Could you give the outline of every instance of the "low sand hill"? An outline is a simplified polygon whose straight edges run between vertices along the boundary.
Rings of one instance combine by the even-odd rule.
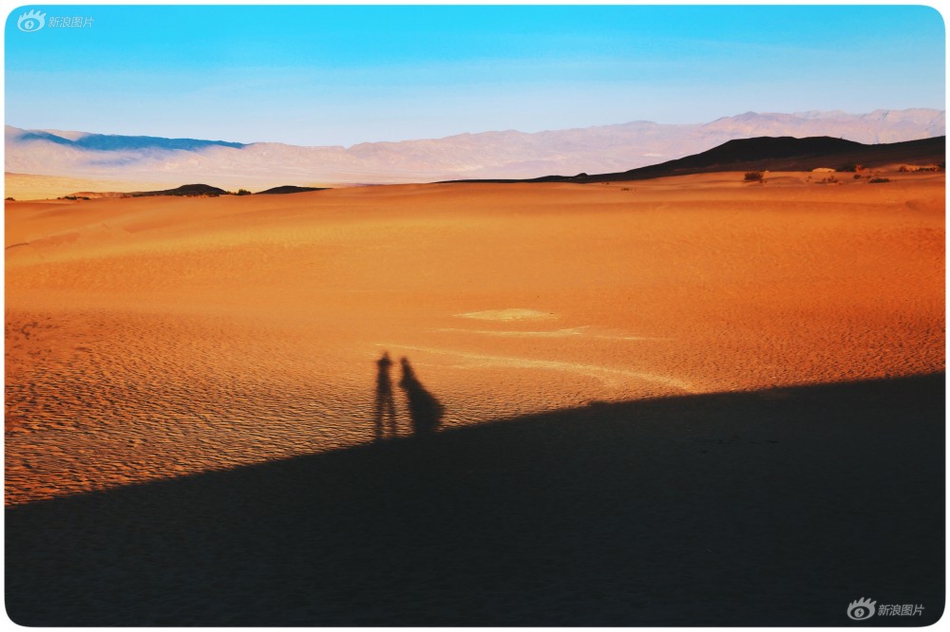
[[[20,200],[48,199],[69,196],[98,197],[116,197],[122,195],[121,191],[154,190],[162,186],[153,182],[142,180],[129,180],[74,178],[70,177],[13,173],[4,173],[4,184],[5,197]]]

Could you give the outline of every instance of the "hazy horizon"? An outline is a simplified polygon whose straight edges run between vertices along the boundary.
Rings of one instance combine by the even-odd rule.
[[[526,133],[647,121],[668,124],[698,123],[747,112],[871,111],[916,108],[944,109],[944,23],[936,9],[919,6],[757,6],[753,7],[651,6],[58,6],[27,5],[13,10],[6,20],[6,120],[20,128],[70,130],[119,135],[218,139],[241,143],[268,142],[321,146],[436,138],[489,131],[518,130]],[[45,27],[29,33],[17,28],[18,18],[32,11],[44,14]],[[84,26],[63,28],[53,19],[65,17]]]
[[[734,119],[747,115],[768,116],[790,116],[806,118],[818,115],[842,115],[852,117],[866,116],[878,112],[903,112],[921,110],[927,111],[946,112],[942,109],[912,107],[899,110],[890,110],[879,108],[864,112],[846,112],[842,110],[825,111],[817,110],[798,112],[764,112],[746,111],[722,116],[712,120],[674,123],[666,123],[659,121],[650,121],[642,119],[615,122],[589,126],[539,130],[530,132],[518,129],[494,129],[471,132],[467,131],[440,137],[408,138],[396,141],[376,140],[369,140],[349,145],[303,145],[265,139],[244,143],[228,138],[161,136],[149,133],[133,134],[123,134],[84,129],[68,129],[61,127],[31,128],[7,122],[6,126],[29,132],[46,132],[54,135],[63,134],[83,134],[101,136],[114,136],[150,138],[159,138],[173,140],[195,140],[212,143],[221,143],[250,145],[275,143],[315,148],[330,147],[342,147],[348,149],[365,144],[447,140],[454,137],[484,134],[509,133],[537,134],[629,125],[641,123],[662,126],[672,125],[699,126],[711,124],[723,120]]]

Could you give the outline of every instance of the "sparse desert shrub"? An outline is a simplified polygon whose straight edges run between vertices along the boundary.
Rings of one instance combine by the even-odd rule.
[[[11,197],[8,197],[4,199],[7,201],[15,201],[15,198]]]
[[[242,188],[237,191],[235,195],[239,196],[250,195],[252,194],[249,190],[245,189]]]
[[[749,182],[763,182],[764,177],[762,172],[758,171],[754,171],[752,172],[746,172],[744,175],[744,181]]]
[[[857,180],[861,179],[862,176],[860,174],[856,173],[855,173],[853,177],[853,179]]]
[[[871,177],[873,178],[869,179],[869,183],[883,183],[890,182],[890,179],[881,177]]]
[[[856,172],[860,166],[853,162],[849,162],[842,166],[837,169],[837,171],[842,172]]]

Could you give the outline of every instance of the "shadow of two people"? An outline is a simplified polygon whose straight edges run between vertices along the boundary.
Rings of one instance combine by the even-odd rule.
[[[400,360],[402,374],[398,386],[404,391],[413,435],[418,436],[430,436],[436,433],[445,410],[443,405],[420,382],[407,358],[403,356]],[[377,441],[397,436],[396,412],[390,371],[393,363],[386,351],[377,361],[377,378],[374,423],[375,437]]]

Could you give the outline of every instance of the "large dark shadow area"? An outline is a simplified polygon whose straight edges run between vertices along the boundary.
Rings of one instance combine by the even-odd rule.
[[[407,438],[268,464],[6,508],[6,608],[15,623],[42,626],[98,625],[421,625],[923,625],[941,617],[944,598],[944,375],[901,379],[600,404],[437,433],[423,441]],[[923,604],[923,617],[875,617],[861,623],[846,618],[847,605],[863,596],[883,604]]]

